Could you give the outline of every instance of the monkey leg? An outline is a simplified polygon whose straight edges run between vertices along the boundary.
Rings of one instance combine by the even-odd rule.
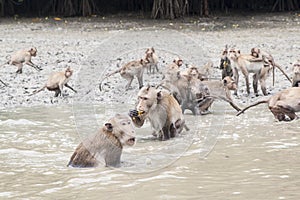
[[[286,118],[285,114],[281,111],[283,110],[276,106],[272,107],[269,107],[270,110],[273,114],[275,118],[279,121],[287,121]]]
[[[17,63],[19,64],[15,64],[18,68],[16,72],[18,74],[22,74],[22,70],[23,64],[21,63]]]
[[[177,130],[173,123],[170,125],[170,137],[173,138],[176,136],[177,132]]]
[[[165,125],[162,130],[163,132],[163,137],[160,139],[165,140],[166,140],[170,139],[170,135],[169,128],[167,125]]]
[[[60,89],[56,89],[55,91],[54,89],[55,93],[54,97],[59,97],[57,96],[61,95],[61,90]]]
[[[237,90],[236,88],[234,91],[234,95],[237,95],[235,96],[239,95],[237,93],[239,82],[239,76],[238,71],[236,67],[234,67],[233,70],[233,76],[236,83]]]
[[[258,96],[258,88],[257,90],[258,86],[258,78],[259,78],[258,74],[255,73],[253,76],[253,89],[256,96]]]
[[[139,85],[139,89],[141,89],[143,86],[143,73],[139,74],[138,73],[137,77]]]
[[[126,86],[125,87],[126,90],[129,90],[131,87],[132,82],[134,78],[134,76],[127,76],[129,77],[125,77],[125,78],[128,82]]]

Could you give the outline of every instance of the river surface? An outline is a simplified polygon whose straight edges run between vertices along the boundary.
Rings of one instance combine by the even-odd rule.
[[[220,102],[216,102],[212,109],[213,114],[195,117],[187,113],[185,117],[190,130],[173,139],[166,141],[160,141],[152,139],[149,125],[137,130],[137,144],[132,147],[124,147],[122,156],[123,166],[115,170],[103,166],[87,169],[65,167],[79,142],[89,134],[94,134],[104,121],[117,112],[128,112],[129,106],[113,106],[106,108],[100,105],[64,105],[57,106],[4,109],[0,110],[0,137],[1,165],[0,176],[1,180],[0,199],[223,199],[300,199],[300,193],[300,141],[299,137],[300,131],[299,121],[289,122],[275,122],[272,115],[264,105],[258,106],[239,117],[235,117],[235,112],[228,106]]]

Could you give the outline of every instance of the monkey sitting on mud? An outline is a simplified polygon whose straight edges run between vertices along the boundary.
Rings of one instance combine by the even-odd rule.
[[[158,58],[153,47],[152,48],[148,48],[145,53],[145,60],[149,61],[148,62],[147,67],[147,73],[150,74],[151,74],[151,70],[154,75],[156,69],[156,72],[159,72],[158,67]]]
[[[68,85],[68,81],[69,81],[73,73],[73,69],[72,71],[70,67],[67,67],[65,71],[57,72],[54,73],[50,75],[46,84],[40,89],[33,92],[30,96],[40,92],[44,90],[46,88],[50,91],[55,91],[55,93],[54,97],[59,97],[57,96],[62,95],[63,89],[64,85],[65,86],[77,93],[77,91],[72,88],[72,87]]]
[[[292,87],[300,87],[300,60],[299,60],[293,64],[293,72],[292,83]]]
[[[35,57],[37,53],[37,49],[34,47],[28,50],[22,50],[18,51],[12,55],[10,56],[9,61],[5,64],[14,65],[18,67],[18,69],[16,72],[17,74],[21,74],[22,72],[23,64],[26,64],[34,68],[39,71],[42,70],[39,66],[35,65],[31,60],[31,57]],[[9,57],[8,55],[7,59]]]
[[[95,167],[104,161],[106,166],[115,167],[120,167],[121,163],[121,158],[122,150],[124,146],[133,146],[136,141],[135,136],[135,132],[134,127],[130,118],[127,114],[117,114],[109,120],[104,125],[98,132],[98,133],[80,143],[71,157],[69,162],[67,166],[78,167]]]
[[[142,127],[147,118],[150,122],[151,126],[155,131],[153,135],[156,136],[158,135],[159,139],[163,140],[167,140],[174,137],[178,134],[182,132],[183,128],[188,129],[185,124],[185,120],[183,116],[182,111],[178,103],[172,95],[168,93],[158,90],[153,87],[148,86],[140,89],[138,93],[138,103],[135,110],[131,110],[129,114],[132,119],[134,123],[137,127]]]
[[[106,75],[101,81],[99,85],[99,90],[102,91],[102,82],[109,77],[117,73],[120,73],[121,77],[122,77],[128,81],[127,85],[125,87],[126,91],[127,90],[131,88],[131,84],[135,76],[138,80],[139,85],[139,89],[143,87],[143,77],[144,69],[147,67],[148,61],[144,59],[139,59],[141,60],[137,60],[129,62],[120,68],[119,63],[116,65],[118,65],[118,69],[113,72]]]
[[[238,117],[241,113],[243,113],[248,109],[255,106],[263,103],[267,103],[270,110],[278,121],[288,121],[300,118],[294,113],[300,111],[300,87],[292,87],[281,91],[269,98],[268,99],[259,101],[246,107],[237,114]]]

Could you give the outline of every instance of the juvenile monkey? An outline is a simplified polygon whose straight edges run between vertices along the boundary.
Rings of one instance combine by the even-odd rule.
[[[158,135],[161,140],[167,140],[174,137],[182,131],[185,126],[186,131],[188,129],[186,126],[182,111],[178,103],[172,95],[168,93],[158,90],[153,87],[148,86],[140,89],[138,93],[138,103],[135,110],[131,110],[129,114],[132,119],[134,124],[138,127],[143,126],[145,119],[149,120],[152,128],[154,129],[155,133],[154,135]]]
[[[28,50],[22,50],[18,51],[11,56],[10,57],[9,61],[5,64],[14,65],[18,67],[18,69],[16,72],[16,73],[21,74],[22,72],[23,64],[26,64],[34,68],[39,71],[42,70],[39,66],[35,65],[31,60],[31,58],[36,56],[37,52],[37,49],[34,47]]]
[[[222,52],[220,63],[220,68],[222,71],[222,79],[223,79],[227,76],[228,76],[232,77],[233,75],[233,71],[231,65],[231,63],[228,57],[228,46],[226,45]]]
[[[243,113],[248,109],[255,106],[263,103],[267,103],[270,110],[278,121],[288,121],[300,118],[294,113],[300,111],[300,87],[292,87],[281,91],[276,94],[265,100],[262,100],[248,106],[241,110],[237,115],[238,116],[242,113]]]
[[[121,163],[121,158],[122,150],[124,146],[132,146],[136,143],[135,135],[135,131],[131,120],[128,115],[121,114],[117,114],[109,120],[104,125],[98,132],[98,133],[80,143],[71,157],[69,162],[67,166],[78,167],[94,167],[98,166],[101,162],[105,162],[105,166],[116,167],[120,167]]]
[[[274,59],[272,55],[256,47],[255,47],[251,49],[251,55],[255,58],[253,58],[249,60],[253,62],[262,60],[266,63],[270,62],[269,63],[271,64],[273,76],[273,87],[275,83],[275,67],[279,69],[286,78],[291,82],[292,82],[290,78],[284,71],[281,67],[281,66],[276,63],[275,63]]]
[[[77,93],[77,91],[72,88],[72,87],[68,85],[68,81],[69,81],[73,73],[73,70],[69,67],[67,67],[65,71],[57,72],[51,74],[48,79],[47,83],[40,89],[33,92],[30,96],[40,92],[44,90],[46,88],[50,91],[55,91],[55,93],[54,97],[58,97],[63,91],[63,87],[65,86]]]
[[[137,60],[129,62],[123,66],[121,67],[120,68],[118,63],[118,66],[119,68],[113,72],[106,75],[102,80],[99,85],[99,90],[102,91],[102,82],[107,78],[117,73],[120,73],[121,77],[122,77],[128,81],[127,85],[125,87],[126,91],[127,90],[131,88],[131,84],[135,76],[138,80],[139,86],[139,88],[143,87],[143,78],[144,68],[147,67],[148,61],[144,59],[140,59],[142,60]]]
[[[300,87],[300,60],[296,61],[293,65],[293,72],[292,83],[292,87]]]
[[[148,62],[147,67],[147,73],[150,74],[151,74],[151,70],[154,75],[155,71],[156,68],[156,72],[159,72],[158,67],[158,58],[153,47],[152,48],[148,48],[145,53],[145,60],[149,61]]]

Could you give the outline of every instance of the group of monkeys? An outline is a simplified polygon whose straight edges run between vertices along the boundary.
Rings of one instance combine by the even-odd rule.
[[[65,86],[69,88],[75,92],[76,93],[77,91],[72,88],[72,87],[68,85],[68,81],[69,81],[73,73],[73,70],[68,66],[64,71],[56,72],[52,73],[49,77],[45,85],[40,89],[33,92],[30,96],[39,92],[47,88],[50,91],[54,91],[55,93],[54,97],[58,97],[59,95],[64,96],[63,91],[63,87]],[[5,57],[9,60],[4,64],[17,66],[18,70],[17,68],[16,74],[22,74],[23,70],[23,65],[25,64],[30,66],[39,71],[43,69],[31,61],[31,58],[36,56],[37,54],[37,50],[35,47],[31,47],[33,48],[20,50],[14,53],[10,56]],[[8,86],[6,83],[1,80],[0,81],[4,86]]]
[[[146,68],[148,74],[158,72],[158,57],[155,52],[154,48],[148,48],[145,53],[145,57],[141,59],[129,62],[111,73],[107,74],[99,84],[100,91],[103,90],[102,84],[104,80],[113,75],[119,73],[123,78],[127,80],[126,90],[130,89],[134,77],[138,79],[139,88],[136,107],[130,110],[128,114],[118,114],[107,121],[98,133],[80,143],[71,157],[68,166],[77,167],[93,167],[99,165],[102,161],[107,166],[118,167],[122,164],[120,160],[123,146],[132,146],[136,143],[134,126],[139,127],[143,126],[145,120],[149,121],[153,131],[153,135],[161,140],[167,140],[181,133],[184,128],[187,132],[189,129],[185,123],[184,114],[185,110],[189,110],[195,115],[201,115],[209,113],[209,109],[213,102],[217,99],[223,100],[229,103],[234,109],[238,111],[237,116],[252,107],[262,103],[267,103],[270,110],[278,121],[290,121],[298,118],[296,112],[300,111],[300,59],[293,64],[293,75],[291,81],[289,77],[275,61],[271,55],[262,51],[258,48],[253,48],[250,54],[241,54],[237,48],[233,47],[229,48],[226,46],[222,53],[220,67],[222,70],[222,80],[210,80],[207,73],[203,72],[195,66],[189,64],[187,69],[182,70],[183,60],[179,58],[175,59],[165,67],[163,74],[163,79],[155,86],[143,86],[143,76]],[[258,81],[260,84],[263,95],[268,95],[266,88],[266,80],[272,70],[274,75],[275,66],[292,82],[292,87],[281,91],[266,99],[255,103],[241,110],[237,104],[235,104],[231,95],[231,89],[237,95],[239,79],[239,72],[243,73],[245,80],[247,93],[250,94],[249,79],[249,74],[253,72],[253,85],[254,93],[258,96]],[[32,93],[35,94],[46,88],[51,91],[55,91],[55,97],[62,95],[64,85],[76,92],[74,89],[67,84],[73,73],[69,66],[65,71],[53,73],[49,78],[44,87]],[[36,55],[37,51],[35,47],[29,50],[22,50],[11,56],[7,63],[18,67],[17,73],[22,73],[23,64],[27,64],[38,70],[42,69],[31,62],[31,57]],[[212,67],[212,63],[207,63],[201,70],[205,70]]]

